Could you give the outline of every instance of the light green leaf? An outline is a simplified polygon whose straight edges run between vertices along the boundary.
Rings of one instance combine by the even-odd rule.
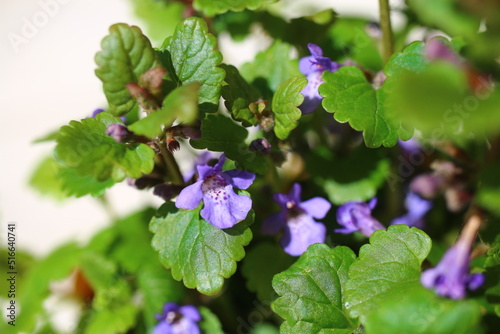
[[[394,225],[385,230],[376,230],[370,238],[370,243],[361,247],[358,260],[349,268],[349,280],[346,285],[345,296],[345,305],[352,317],[359,317],[361,322],[365,323],[370,314],[377,311],[380,305],[384,304],[385,300],[394,296],[401,296],[410,292],[414,289],[421,289],[420,279],[421,271],[421,264],[429,252],[431,245],[431,240],[425,233],[418,229],[410,228],[406,225]]]
[[[224,334],[221,324],[219,320],[216,315],[211,312],[208,308],[204,307],[198,307],[199,311],[202,317],[202,319],[199,325],[200,328],[204,334]]]
[[[243,261],[241,269],[243,276],[247,279],[247,283],[246,283],[248,290],[257,293],[257,298],[263,302],[269,302],[274,299],[275,294],[272,285],[272,278],[277,274],[286,269],[294,262],[294,258],[284,252],[278,245],[269,243],[261,243],[250,250]],[[273,254],[273,261],[263,261],[269,254]]]
[[[290,55],[292,51],[292,46],[279,40],[275,40],[272,45],[268,49],[257,54],[253,62],[244,64],[240,70],[241,75],[249,82],[259,89],[264,98],[270,98],[279,85],[292,77],[301,75],[299,71],[298,62],[296,59],[290,59]]]
[[[192,82],[199,82],[201,85],[199,93],[200,110],[214,113],[217,109],[221,93],[221,88],[224,80],[225,74],[224,70],[218,67],[222,60],[222,56],[220,52],[216,50],[216,38],[208,32],[207,24],[200,18],[192,17],[185,20],[177,26],[173,36],[164,43],[165,47],[163,51],[168,53],[167,58],[170,58],[171,63],[175,71],[175,75],[180,84],[186,85]]]
[[[59,167],[59,171],[57,176],[61,183],[61,188],[67,196],[74,196],[78,198],[89,194],[94,197],[99,197],[103,195],[106,189],[112,187],[115,183],[112,179],[108,179],[102,182],[98,181],[91,176],[82,176],[78,174],[75,170],[71,168],[67,168]]]
[[[258,121],[256,116],[250,109],[248,104],[258,101],[260,96],[257,90],[252,86],[246,82],[235,67],[231,65],[222,64],[221,67],[225,70],[226,74],[225,80],[226,85],[222,87],[222,95],[225,101],[226,108],[230,111],[232,116],[235,120],[242,121],[245,126],[257,125]]]
[[[137,134],[146,136],[150,138],[154,138],[160,135],[165,127],[170,127],[175,119],[184,124],[190,124],[197,118],[198,98],[198,92],[200,88],[200,84],[197,82],[191,82],[193,83],[178,87],[166,96],[161,109],[153,112],[144,118],[129,126],[130,130]]]
[[[48,156],[39,163],[36,168],[33,172],[30,178],[29,183],[30,186],[37,191],[42,195],[47,195],[52,197],[55,199],[60,200],[64,199],[66,195],[62,188],[61,180],[58,177],[58,172],[60,168],[59,164],[50,156]]]
[[[198,140],[190,140],[191,145],[195,148],[200,149],[206,148],[211,151],[224,152],[228,158],[233,160],[244,169],[261,174],[265,173],[267,167],[267,163],[265,157],[249,150],[245,140],[248,134],[247,130],[233,121],[229,118],[220,114],[207,114],[205,118],[202,122],[201,129],[202,137]]]
[[[241,11],[245,9],[249,9],[254,10],[264,5],[274,3],[279,0],[195,0],[193,5],[196,10],[201,11],[208,16],[213,16],[217,14],[221,14],[231,10],[232,11]]]
[[[307,84],[307,78],[294,77],[287,80],[278,87],[272,101],[272,109],[275,121],[274,131],[277,137],[283,140],[287,138],[292,130],[298,125],[298,121],[302,115],[302,114],[298,106],[302,104],[304,97],[300,92],[302,91]]]
[[[405,47],[403,51],[395,54],[390,58],[386,65],[384,69],[384,73],[388,76],[393,76],[404,73],[409,72],[413,72],[418,73],[425,69],[425,67],[428,62],[423,56],[424,48],[424,43],[420,41],[417,41],[412,43]]]
[[[419,333],[446,334],[454,334],[483,333],[478,325],[481,318],[481,308],[475,301],[456,301],[437,297],[433,292],[421,287],[404,293],[391,296],[381,304],[377,304],[375,312],[370,312],[365,325],[366,333],[379,333],[382,328],[384,334]]]
[[[103,89],[109,104],[109,111],[116,116],[122,116],[131,110],[136,105],[136,101],[130,95],[126,87],[127,83],[138,83],[139,76],[156,65],[156,54],[151,45],[149,40],[144,36],[138,27],[120,23],[110,27],[109,31],[109,35],[102,40],[101,45],[102,50],[96,55],[95,60],[98,67],[95,72],[103,83]]]
[[[326,111],[333,113],[336,120],[342,123],[348,122],[352,128],[359,131],[363,131],[363,135],[365,143],[368,147],[378,147],[382,145],[387,147],[394,146],[399,138],[407,140],[411,137],[411,133],[407,133],[396,120],[388,116],[385,110],[384,105],[387,93],[383,89],[375,90],[367,80],[363,73],[359,68],[352,66],[344,66],[334,73],[326,71],[323,74],[324,83],[319,88],[320,95],[324,97],[322,104]]]
[[[219,229],[201,218],[199,213],[200,209],[191,210],[177,209],[173,203],[166,203],[159,210],[156,216],[151,220],[150,229],[154,234],[152,245],[160,253],[160,260],[167,269],[171,269],[174,279],[183,281],[186,287],[195,288],[202,293],[209,295],[215,294],[223,287],[224,278],[228,278],[236,271],[236,262],[242,259],[245,255],[244,246],[248,245],[252,237],[252,231],[247,228],[240,234]],[[249,215],[246,220],[254,218]],[[238,224],[246,225],[245,221]]]
[[[390,161],[385,155],[385,151],[373,149],[369,149],[364,146],[361,146],[348,156],[337,157],[333,154],[332,150],[326,147],[320,147],[313,151],[307,161],[307,168],[313,177],[314,182],[324,190],[328,196],[329,200],[336,205],[340,205],[350,201],[366,201],[372,198],[376,195],[378,189],[384,185],[390,171]]]
[[[273,280],[273,287],[280,296],[272,305],[273,310],[285,320],[280,329],[280,333],[322,334],[351,333],[358,327],[356,321],[350,318],[343,304],[345,284],[348,280],[348,270],[355,259],[355,255],[349,248],[340,246],[332,249],[323,244],[314,244],[287,270],[275,276]]]
[[[91,176],[102,183],[111,178],[116,182],[123,180],[126,176],[135,178],[148,173],[153,169],[154,163],[153,159],[155,154],[151,148],[144,144],[125,145],[117,142],[106,134],[106,125],[113,121],[106,113],[99,113],[96,118],[83,119],[79,122],[71,121],[69,125],[62,127],[58,136],[55,151],[56,160],[66,168],[73,168],[80,176]],[[114,118],[114,123],[122,123],[118,118]]]

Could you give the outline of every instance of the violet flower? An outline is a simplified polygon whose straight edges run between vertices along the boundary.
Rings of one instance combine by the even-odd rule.
[[[227,171],[221,171],[225,160],[225,155],[223,154],[215,166],[201,165],[197,165],[198,176],[198,180],[194,183],[184,188],[180,193],[176,201],[176,207],[183,209],[195,209],[202,200],[205,206],[201,211],[201,217],[216,227],[223,229],[232,227],[240,221],[245,219],[252,206],[252,202],[249,196],[236,194],[232,188],[246,189],[252,184],[255,178],[255,174],[246,171],[242,171],[235,169]]]
[[[312,218],[323,219],[332,206],[326,199],[317,197],[301,202],[301,186],[295,182],[289,194],[285,194],[279,193],[274,195],[274,200],[281,206],[281,211],[272,215],[264,220],[261,231],[263,234],[272,235],[277,234],[281,231],[284,231],[284,235],[280,240],[285,252],[293,256],[298,256],[305,252],[309,246],[315,243],[323,243],[326,238],[326,227],[321,223],[317,222]]]
[[[453,299],[461,299],[465,297],[467,287],[470,290],[474,290],[480,287],[485,281],[484,275],[480,274],[469,274],[470,248],[470,244],[465,238],[459,240],[455,245],[449,248],[441,260],[436,267],[426,270],[422,273],[421,280],[422,285],[429,289],[434,289],[437,295],[449,297]]]
[[[393,225],[400,224],[404,224],[413,227],[422,228],[424,224],[423,218],[427,212],[432,208],[432,202],[424,199],[412,192],[409,192],[405,200],[405,206],[408,212],[406,214],[394,219],[391,224]]]
[[[107,135],[112,137],[116,142],[123,142],[132,134],[128,129],[127,127],[121,124],[117,123],[113,123],[109,125],[108,125],[106,129],[106,133]]]
[[[201,321],[201,316],[199,312],[195,307],[190,305],[180,306],[174,303],[166,303],[162,314],[157,314],[156,317],[159,322],[155,327],[152,334],[200,334],[201,332],[197,323]]]
[[[323,57],[323,50],[317,45],[310,43],[307,45],[312,56],[301,58],[299,62],[299,71],[307,76],[308,84],[301,92],[304,96],[304,101],[299,107],[303,114],[308,114],[314,111],[321,102],[323,97],[319,95],[318,88],[323,83],[322,76],[323,72],[326,71],[335,72],[343,65],[332,61],[327,57]]]
[[[367,203],[354,201],[346,203],[339,207],[337,211],[337,220],[339,224],[343,226],[343,228],[334,230],[334,232],[345,234],[354,233],[352,232],[358,231],[367,237],[370,237],[373,232],[379,229],[385,229],[385,227],[377,220],[371,216],[371,210],[373,210],[377,202],[377,198],[374,198]]]

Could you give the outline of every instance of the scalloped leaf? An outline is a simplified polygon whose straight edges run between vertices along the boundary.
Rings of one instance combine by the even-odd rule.
[[[104,182],[111,178],[115,182],[122,181],[126,176],[135,178],[153,171],[155,152],[148,146],[144,144],[125,145],[117,142],[105,133],[107,125],[113,123],[121,123],[120,119],[111,116],[107,113],[99,113],[96,118],[83,119],[79,122],[71,121],[68,125],[61,127],[57,140],[57,145],[55,149],[55,159],[64,167],[74,169],[80,176],[91,176],[99,182]]]
[[[285,253],[281,247],[276,244],[266,243],[261,243],[250,250],[243,261],[241,268],[242,275],[247,279],[247,283],[246,283],[248,290],[258,293],[257,294],[258,299],[264,302],[268,302],[274,299],[275,294],[272,285],[272,279],[275,275],[288,268],[294,261],[293,257]],[[273,254],[273,261],[261,261],[270,255],[268,254]]]
[[[249,105],[250,103],[258,101],[260,96],[258,91],[245,80],[234,66],[223,64],[220,66],[225,70],[226,74],[225,80],[226,84],[222,88],[222,94],[226,108],[230,111],[233,118],[238,121],[242,121],[245,126],[257,125],[258,120],[255,114],[250,110]]]
[[[217,46],[217,41],[215,37],[208,32],[208,28],[206,23],[202,18],[191,17],[186,19],[177,26],[173,36],[167,39],[164,44],[162,53],[167,53],[166,57],[175,71],[175,78],[178,83],[183,85],[198,81],[201,85],[199,92],[200,111],[212,112],[216,112],[221,94],[221,89],[225,75],[224,69],[218,67],[222,60],[222,56],[220,52],[216,50]]]
[[[348,122],[351,127],[359,131],[363,131],[363,135],[365,143],[368,147],[378,147],[382,145],[388,147],[394,146],[399,138],[407,141],[411,137],[412,133],[402,128],[400,124],[391,117],[388,116],[385,110],[384,105],[387,93],[383,89],[375,90],[367,80],[364,74],[359,68],[352,66],[344,66],[334,73],[327,71],[323,72],[323,78],[325,82],[319,88],[320,95],[324,97],[322,104],[326,111],[334,114],[334,118],[339,122],[344,123]]]
[[[272,110],[274,114],[274,118],[275,122],[274,131],[277,137],[283,140],[287,138],[292,130],[298,126],[298,121],[302,115],[301,110],[298,108],[302,103],[305,97],[300,93],[307,84],[307,79],[303,77],[295,77],[287,80],[279,85],[273,97],[272,104]]]
[[[152,241],[153,248],[159,252],[161,262],[167,269],[171,269],[173,278],[177,280],[182,280],[187,288],[195,288],[203,294],[212,295],[218,292],[222,288],[225,278],[229,278],[236,271],[236,262],[242,259],[245,255],[244,246],[248,245],[252,237],[251,229],[245,228],[240,234],[234,231],[227,231],[217,228],[200,217],[200,208],[192,210],[177,209],[174,203],[165,203],[158,211],[157,215],[151,219],[150,230],[155,234]],[[253,220],[253,215],[249,215],[246,220]],[[246,221],[238,223],[246,227]]]
[[[126,87],[127,83],[138,83],[139,76],[156,65],[157,57],[155,52],[148,38],[142,34],[141,30],[137,26],[132,26],[122,23],[112,25],[109,29],[109,35],[104,38],[101,43],[102,50],[96,54],[95,61],[98,67],[95,71],[96,74],[103,83],[103,89],[109,105],[109,111],[116,116],[122,116],[132,110],[136,104],[136,100],[131,97]]]
[[[376,195],[378,189],[382,187],[385,183],[390,171],[390,161],[385,155],[385,150],[369,149],[362,145],[348,156],[336,157],[329,147],[320,147],[315,149],[307,159],[307,169],[311,174],[315,183],[323,188],[331,202],[337,205],[340,205],[350,201],[366,201],[372,198]]]
[[[420,279],[422,263],[430,251],[431,245],[431,240],[424,232],[416,228],[410,228],[406,225],[394,225],[385,230],[376,230],[370,238],[370,243],[361,247],[358,260],[349,268],[349,280],[346,285],[345,294],[345,305],[352,317],[359,317],[362,323],[366,322],[367,317],[374,312],[390,298],[403,295],[415,289],[421,289]]]
[[[137,134],[146,136],[150,138],[154,138],[162,133],[165,127],[170,127],[175,119],[184,124],[189,124],[194,122],[197,118],[198,104],[198,92],[200,88],[200,84],[197,82],[193,82],[186,85],[178,87],[168,94],[164,100],[162,106],[162,108],[149,114],[135,123],[129,126],[130,130]]]
[[[265,157],[249,150],[248,145],[244,142],[248,135],[248,131],[244,128],[236,123],[231,118],[218,114],[207,114],[202,122],[201,129],[202,137],[198,140],[190,140],[190,144],[197,149],[207,149],[211,151],[224,152],[228,158],[236,161],[239,166],[252,172],[262,174],[267,170],[267,163]]]
[[[272,305],[273,310],[286,320],[280,327],[280,333],[323,334],[352,333],[358,326],[355,320],[350,318],[343,304],[345,284],[348,280],[348,269],[357,257],[349,248],[340,246],[332,249],[323,244],[314,244],[287,270],[275,276],[273,280],[273,287],[280,296]]]
[[[213,16],[224,13],[228,11],[242,11],[246,9],[254,10],[264,5],[274,3],[279,0],[214,0],[194,0],[193,6],[196,10],[201,11],[208,16]]]

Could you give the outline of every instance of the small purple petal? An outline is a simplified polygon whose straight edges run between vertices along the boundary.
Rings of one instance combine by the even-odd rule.
[[[288,196],[290,200],[298,204],[301,200],[301,188],[300,184],[296,183],[294,183],[292,187]]]
[[[227,185],[224,187],[203,184],[203,193],[204,207],[200,212],[202,217],[216,227],[223,229],[232,227],[240,221],[245,219],[252,206],[252,201],[247,195],[237,195],[233,190],[231,185]]]
[[[338,233],[343,233],[345,234],[357,231],[361,232],[364,236],[370,237],[373,232],[379,229],[385,229],[385,227],[377,220],[371,216],[371,210],[376,206],[377,199],[373,198],[369,203],[359,202],[349,202],[344,204],[337,209],[337,222],[344,227],[340,229],[333,230]]]
[[[95,109],[92,114],[91,118],[95,118],[99,113],[105,112],[105,110],[101,108],[97,108],[99,109]]]
[[[469,280],[468,285],[469,290],[475,290],[482,286],[485,281],[485,277],[484,275],[480,273],[475,273],[477,274],[472,274],[469,276]]]
[[[255,179],[256,175],[252,173],[247,171],[242,171],[237,169],[233,169],[233,170],[222,172],[222,175],[226,175],[229,179],[229,182],[234,186],[240,189],[246,189],[252,184]]]
[[[183,189],[178,196],[175,204],[177,208],[186,209],[195,209],[199,204],[203,197],[202,189],[203,181],[200,180],[188,186]]]
[[[354,219],[355,219],[359,232],[367,237],[371,236],[374,231],[381,229],[385,229],[385,227],[377,220],[370,215],[366,215],[362,210],[354,209],[351,212]]]
[[[419,142],[414,138],[416,137],[412,137],[412,138],[406,141],[403,141],[399,138],[398,143],[402,150],[408,154],[412,154],[417,153],[421,150],[421,146]]]
[[[278,212],[266,218],[263,222],[261,229],[261,233],[265,235],[275,235],[279,233],[281,229],[285,227],[287,222],[286,218],[283,212]]]
[[[213,167],[206,165],[198,165],[196,167],[198,174],[198,179],[201,180],[202,180],[214,173],[214,167]]]
[[[161,321],[155,326],[153,330],[153,334],[174,334],[173,330],[172,329],[172,324],[169,323],[165,321]]]
[[[437,38],[433,38],[426,42],[425,46],[424,53],[427,58],[431,60],[445,60],[456,65],[460,65],[461,63],[460,59],[456,53],[441,40]]]
[[[222,170],[224,164],[226,160],[226,158],[225,154],[222,154],[219,158],[219,160],[213,168],[213,171],[216,173],[220,173]]]
[[[178,321],[172,324],[172,334],[199,334],[201,333],[198,325],[194,322],[186,318],[183,318]]]
[[[318,71],[318,68],[315,63],[315,57],[313,56],[307,56],[309,57],[304,57],[299,60],[299,69],[302,74],[307,75],[314,72]]]
[[[317,45],[312,43],[309,43],[308,46],[308,48],[312,56],[317,57],[321,57],[323,56],[323,52],[321,48]]]
[[[322,71],[318,72],[314,72],[307,75],[308,82],[305,88],[300,92],[304,97],[304,101],[299,107],[303,114],[308,114],[313,112],[319,105],[322,101],[323,97],[319,95],[318,88],[323,83],[322,76]]]
[[[191,305],[184,305],[186,306],[182,306],[179,308],[179,312],[185,317],[193,321],[197,322],[201,321],[201,315],[196,307],[195,307]]]
[[[369,210],[373,210],[374,209],[376,205],[378,200],[377,197],[372,198],[368,203],[368,207],[371,209]]]
[[[307,214],[317,219],[321,219],[325,217],[325,216],[331,208],[331,204],[326,199],[319,197],[315,197],[300,204],[300,208],[301,208],[306,211]]]
[[[323,243],[326,238],[326,227],[321,223],[315,222],[311,217],[306,214],[303,214],[296,217],[289,219],[287,223],[288,228],[285,229],[285,233],[281,241],[281,243],[284,248],[285,252],[293,256],[299,256],[306,251],[309,246],[315,243]]]

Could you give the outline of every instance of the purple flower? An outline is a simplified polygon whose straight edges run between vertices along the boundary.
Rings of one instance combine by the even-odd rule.
[[[410,186],[411,191],[427,199],[431,199],[437,196],[440,192],[444,190],[447,181],[444,176],[434,173],[424,173],[416,177],[411,181]]]
[[[319,95],[318,88],[323,82],[322,75],[325,70],[327,71],[334,72],[338,70],[342,65],[332,61],[327,57],[323,57],[323,52],[321,48],[315,44],[309,43],[308,45],[311,55],[300,59],[299,66],[300,71],[307,76],[308,84],[301,92],[304,96],[304,101],[299,107],[303,114],[308,114],[314,111],[323,98]]]
[[[470,243],[461,238],[455,245],[449,248],[437,266],[433,268],[423,271],[421,278],[421,282],[427,289],[434,289],[437,294],[441,296],[446,296],[455,299],[460,299],[464,298],[467,289],[474,290],[480,287],[484,282],[484,276],[481,274],[469,274],[470,248]]]
[[[156,317],[159,322],[155,327],[152,334],[199,334],[200,330],[197,323],[201,320],[201,316],[199,312],[195,307],[190,305],[180,306],[174,303],[166,303],[162,314],[157,314]]]
[[[426,42],[424,50],[424,55],[430,60],[444,60],[459,66],[462,65],[462,62],[458,55],[447,45],[445,43],[441,38],[432,38]]]
[[[405,206],[408,212],[404,215],[394,219],[391,224],[393,225],[398,224],[403,224],[420,228],[422,228],[424,224],[423,218],[427,212],[432,208],[432,202],[424,199],[412,192],[409,192],[405,200]]]
[[[100,113],[105,112],[105,110],[101,108],[99,108],[94,110],[91,116],[87,117],[84,118],[96,118],[96,116]],[[124,122],[125,124],[126,120],[125,116],[121,116],[123,117],[119,117],[122,121],[123,122]]]
[[[361,202],[348,202],[339,207],[337,211],[337,222],[344,227],[341,229],[335,229],[334,232],[346,234],[352,233],[358,231],[367,237],[370,237],[373,232],[379,229],[385,229],[385,227],[377,220],[371,216],[371,210],[373,210],[377,202],[377,198],[373,198],[369,203]]]
[[[246,171],[242,171],[235,169],[228,171],[222,171],[222,167],[225,161],[225,155],[223,154],[215,166],[201,165],[197,166],[198,175],[198,180],[194,183],[184,188],[180,193],[176,202],[176,207],[183,209],[195,209],[202,200],[205,206],[201,211],[201,217],[216,227],[223,229],[232,227],[241,220],[245,219],[251,208],[252,204],[250,197],[245,195],[239,195],[234,192],[233,187],[241,189],[247,189],[253,182],[255,178],[255,174]]]
[[[327,213],[331,208],[331,204],[323,198],[316,197],[301,203],[301,186],[295,182],[289,194],[285,194],[279,193],[274,195],[274,200],[281,206],[281,211],[271,216],[264,220],[261,231],[263,234],[272,235],[277,234],[281,231],[284,231],[281,243],[286,253],[294,256],[298,256],[305,252],[309,246],[315,243],[323,243],[326,238],[326,227],[321,223],[316,222],[313,218],[320,219],[324,218]]]
[[[115,141],[120,142],[122,142],[126,140],[132,133],[128,130],[126,126],[116,123],[114,123],[109,125],[106,129],[106,133],[107,135],[112,137]]]

